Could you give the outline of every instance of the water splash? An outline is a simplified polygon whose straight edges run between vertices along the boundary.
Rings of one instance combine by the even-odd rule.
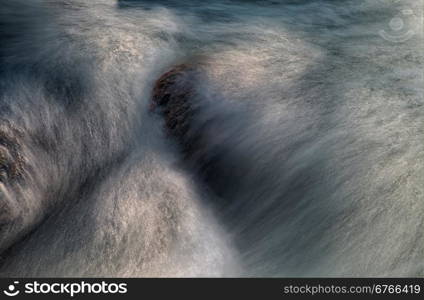
[[[420,36],[395,44],[381,38],[379,32],[389,25],[398,8],[375,1],[212,1],[202,5],[189,1],[5,1],[0,1],[0,86],[1,128],[16,128],[14,136],[24,161],[21,180],[4,180],[1,184],[2,229],[0,247],[3,252],[2,276],[199,276],[260,275],[277,276],[348,275],[422,275],[422,269],[415,264],[421,257],[423,242],[420,232],[423,168],[422,61]],[[198,111],[193,121],[193,129],[205,132],[210,143],[202,155],[217,158],[221,180],[211,188],[196,174],[196,166],[184,165],[179,146],[163,132],[162,118],[149,112],[152,88],[156,79],[173,65],[193,59],[202,60],[203,74],[196,86]],[[420,1],[407,1],[418,12]],[[2,163],[0,170],[11,170],[10,164]],[[1,129],[0,137],[10,131]]]

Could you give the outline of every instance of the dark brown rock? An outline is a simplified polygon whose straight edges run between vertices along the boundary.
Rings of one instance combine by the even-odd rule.
[[[18,141],[18,136],[20,136],[20,132],[14,128],[9,125],[0,126],[0,182],[10,182],[15,180],[21,177],[23,173],[24,161],[23,156],[21,152],[21,147]]]
[[[222,127],[219,120],[213,117],[202,118],[205,108],[202,104],[204,95],[199,93],[197,89],[200,85],[203,75],[201,65],[191,65],[183,64],[175,67],[161,76],[157,81],[153,89],[152,110],[159,111],[163,116],[165,120],[165,127],[168,133],[180,144],[185,162],[192,168],[196,170],[205,183],[218,195],[221,196],[226,192],[228,187],[234,187],[237,183],[237,177],[240,177],[236,168],[231,168],[231,162],[237,159],[229,155],[225,145],[216,140]]]
[[[160,110],[164,117],[166,128],[171,135],[177,138],[182,145],[186,154],[192,154],[201,136],[196,136],[193,131],[192,120],[196,104],[194,103],[196,96],[195,83],[198,79],[199,71],[195,66],[185,64],[181,64],[173,68],[161,76],[156,83],[153,90],[153,95],[152,110]]]

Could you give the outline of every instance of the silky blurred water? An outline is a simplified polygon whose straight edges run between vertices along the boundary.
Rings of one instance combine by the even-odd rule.
[[[423,276],[424,237],[421,233],[424,211],[424,142],[422,27],[422,0],[361,0],[211,1],[200,3],[194,1],[30,0],[0,0],[0,133],[16,135],[25,161],[25,173],[21,181],[0,183],[2,213],[0,239],[3,276]],[[203,153],[204,157],[213,157],[219,166],[218,179],[211,185],[204,182],[194,166],[185,165],[177,142],[165,134],[162,117],[149,111],[152,88],[156,79],[175,64],[201,61],[203,76],[196,84],[198,113],[193,120],[193,129],[203,131],[209,142]]]

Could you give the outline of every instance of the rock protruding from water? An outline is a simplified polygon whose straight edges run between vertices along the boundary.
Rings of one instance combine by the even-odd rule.
[[[23,157],[21,153],[21,147],[18,141],[17,136],[20,134],[19,131],[9,126],[0,126],[0,182],[9,182],[17,179],[22,176],[23,172],[23,168],[24,162]]]
[[[188,131],[190,126],[189,121],[192,115],[192,105],[191,101],[194,93],[194,88],[193,84],[195,71],[193,67],[185,64],[175,67],[161,76],[155,85],[153,92],[153,108],[160,107],[165,118],[167,128],[171,134],[179,138],[184,138]]]
[[[197,171],[203,180],[218,196],[222,196],[239,184],[238,180],[242,177],[240,173],[241,168],[232,168],[238,158],[228,153],[222,141],[216,139],[222,127],[219,120],[213,117],[203,118],[205,108],[204,99],[205,95],[198,90],[205,79],[200,65],[181,64],[164,73],[157,81],[153,90],[152,109],[160,112],[164,116],[166,130],[180,144],[184,158],[188,165]]]
[[[152,109],[160,109],[164,117],[166,128],[171,135],[178,139],[183,148],[185,155],[192,156],[199,148],[202,137],[200,133],[193,129],[193,118],[196,108],[195,100],[196,96],[195,84],[198,79],[199,71],[194,65],[182,64],[173,68],[161,76],[157,81],[154,87],[153,94],[153,100]]]

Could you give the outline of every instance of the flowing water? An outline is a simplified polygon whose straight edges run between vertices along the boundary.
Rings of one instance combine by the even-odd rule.
[[[1,276],[424,276],[424,236],[424,145],[422,5],[421,0],[303,0],[259,1],[213,0],[209,1],[17,0],[0,0],[0,205]],[[197,84],[199,112],[193,121],[210,140],[203,155],[216,157],[221,167],[214,187],[208,186],[193,168],[183,163],[178,143],[166,134],[161,116],[149,111],[154,81],[176,64],[201,60],[204,74]]]

